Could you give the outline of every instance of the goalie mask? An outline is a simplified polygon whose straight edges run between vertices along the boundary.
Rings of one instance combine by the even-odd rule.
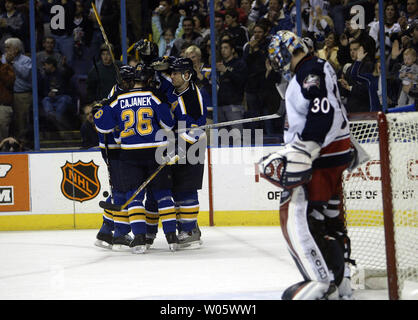
[[[269,45],[268,51],[269,55],[269,59],[274,70],[277,72],[281,73],[285,80],[290,81],[292,76],[290,69],[291,61],[293,53],[298,49],[302,49],[307,54],[309,50],[303,40],[293,33],[289,31],[285,30],[281,30],[276,33],[273,37]]]
[[[292,189],[298,186],[306,183],[310,181],[312,173],[312,167],[303,162],[296,162],[287,160],[287,158],[276,153],[273,153],[261,159],[261,160],[258,164],[259,166],[260,176],[264,178],[271,183],[281,188],[286,189]]]

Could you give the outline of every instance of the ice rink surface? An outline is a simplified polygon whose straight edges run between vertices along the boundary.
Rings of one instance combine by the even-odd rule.
[[[279,300],[283,291],[291,285],[303,280],[288,252],[279,227],[201,227],[203,244],[199,249],[170,252],[161,229],[152,248],[142,255],[137,255],[127,252],[115,252],[93,246],[97,230],[32,231],[20,231],[0,232],[0,300],[7,300],[157,300]],[[359,290],[354,293],[357,300],[387,300],[387,293],[383,291]]]

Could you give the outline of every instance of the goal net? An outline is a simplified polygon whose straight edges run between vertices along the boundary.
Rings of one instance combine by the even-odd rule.
[[[418,112],[384,114],[380,113],[356,114],[350,114],[350,129],[353,136],[368,154],[369,160],[351,172],[345,172],[343,179],[344,201],[348,233],[351,240],[351,258],[357,262],[353,279],[354,285],[375,289],[372,284],[385,284],[388,290],[390,299],[406,299],[410,298],[406,289],[410,287],[418,289],[418,167]]]

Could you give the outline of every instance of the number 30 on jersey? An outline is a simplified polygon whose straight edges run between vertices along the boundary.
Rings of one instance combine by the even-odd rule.
[[[313,106],[311,107],[311,111],[314,113],[322,112],[323,113],[328,113],[330,109],[330,105],[329,101],[327,97],[322,97],[324,98],[315,98],[313,101]]]

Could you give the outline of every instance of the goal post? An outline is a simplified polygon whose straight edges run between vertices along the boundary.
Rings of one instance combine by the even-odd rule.
[[[349,115],[351,134],[369,155],[371,159],[351,172],[345,172],[343,179],[344,207],[347,220],[347,226],[352,248],[351,258],[356,260],[357,270],[363,270],[366,286],[369,277],[387,277],[387,286],[389,299],[401,299],[407,282],[418,286],[418,227],[417,223],[418,201],[418,112],[398,113],[377,113],[361,113]]]

